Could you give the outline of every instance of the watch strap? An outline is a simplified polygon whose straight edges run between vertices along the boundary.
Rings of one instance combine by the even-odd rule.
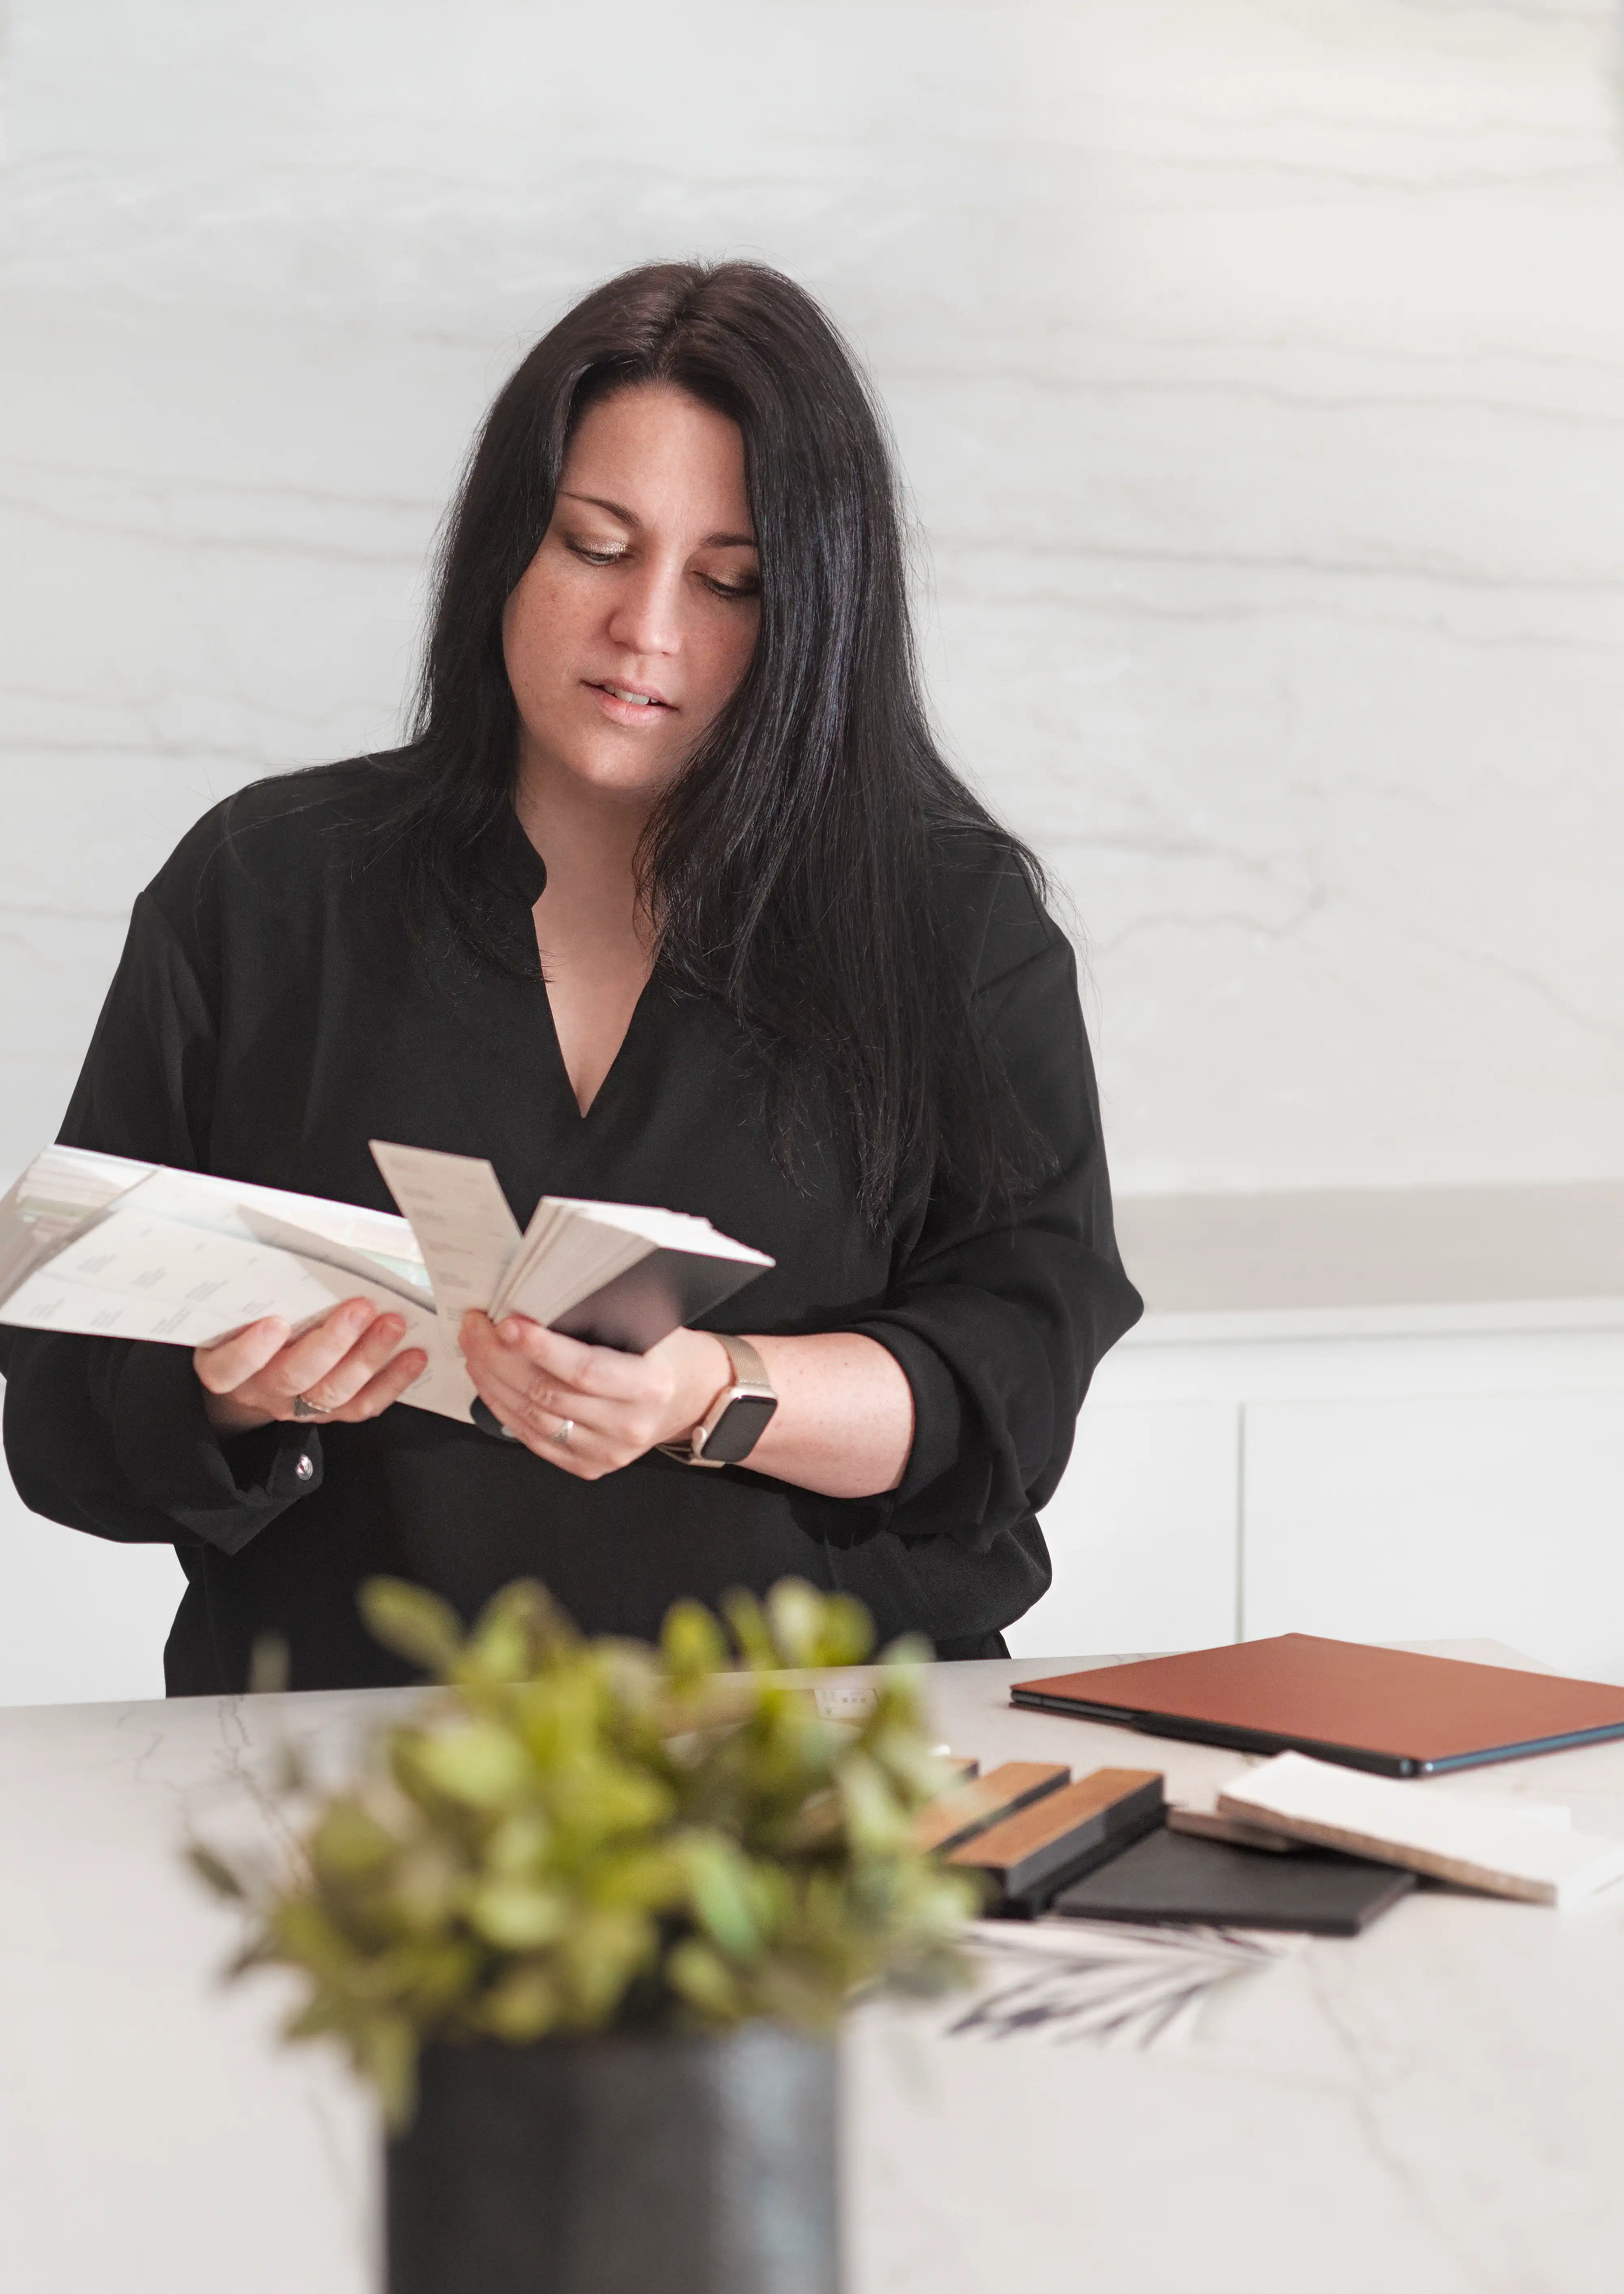
[[[736,1385],[763,1387],[771,1392],[771,1380],[765,1363],[759,1352],[746,1338],[713,1332],[729,1358],[734,1375],[733,1381]]]
[[[764,1360],[747,1338],[713,1331],[727,1356],[732,1372],[731,1383],[719,1394],[699,1422],[684,1436],[658,1445],[662,1452],[685,1464],[718,1470],[726,1463],[740,1460],[707,1458],[703,1446],[736,1401],[768,1397],[775,1408],[776,1396]]]

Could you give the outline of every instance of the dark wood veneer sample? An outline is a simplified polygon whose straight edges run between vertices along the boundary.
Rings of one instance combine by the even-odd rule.
[[[1062,1764],[1011,1761],[1001,1765],[970,1783],[950,1789],[928,1804],[916,1819],[914,1835],[918,1846],[928,1851],[949,1851],[1019,1809],[1069,1784],[1071,1770]]]
[[[1003,1900],[1011,1902],[1080,1871],[1089,1861],[1109,1854],[1162,1823],[1165,1808],[1163,1775],[1157,1770],[1102,1769],[1001,1819],[950,1851],[946,1859],[957,1868],[982,1871],[997,1884]]]

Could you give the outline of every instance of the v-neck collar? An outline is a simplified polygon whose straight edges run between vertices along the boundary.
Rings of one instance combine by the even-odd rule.
[[[543,972],[538,964],[537,985],[544,1008],[545,1035],[555,1074],[566,1110],[581,1129],[593,1122],[614,1093],[635,1056],[635,1045],[646,1023],[648,1011],[657,994],[658,967],[657,962],[637,998],[620,1043],[590,1102],[583,1111],[578,1101],[563,1052]]]
[[[547,870],[541,856],[524,832],[510,795],[479,842],[478,862],[491,883],[501,891],[530,911],[546,890]]]
[[[533,909],[545,890],[548,875],[544,860],[526,834],[510,800],[482,841],[480,858],[489,878],[497,888],[524,907],[523,918],[515,917],[516,929],[523,929],[534,963],[534,980],[543,1005],[545,1039],[564,1110],[582,1128],[596,1118],[629,1063],[629,1048],[641,1031],[655,988],[657,964],[645,982],[612,1060],[586,1110],[581,1108],[564,1058],[535,935]]]

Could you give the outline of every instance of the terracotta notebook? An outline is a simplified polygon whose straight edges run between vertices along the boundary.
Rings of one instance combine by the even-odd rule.
[[[1011,1696],[1016,1705],[1121,1724],[1144,1732],[1265,1753],[1296,1750],[1331,1762],[1402,1777],[1462,1769],[1624,1736],[1624,1688],[1298,1634],[1288,1635],[1016,1684]]]

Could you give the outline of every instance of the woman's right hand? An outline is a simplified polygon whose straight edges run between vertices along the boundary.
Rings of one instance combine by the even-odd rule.
[[[194,1367],[203,1387],[207,1414],[217,1431],[229,1436],[295,1418],[294,1401],[301,1396],[322,1414],[321,1423],[354,1423],[374,1418],[399,1398],[426,1367],[427,1356],[419,1347],[395,1353],[407,1327],[401,1315],[378,1312],[369,1300],[357,1297],[337,1306],[319,1323],[294,1339],[285,1320],[267,1316],[216,1344],[194,1350]]]

